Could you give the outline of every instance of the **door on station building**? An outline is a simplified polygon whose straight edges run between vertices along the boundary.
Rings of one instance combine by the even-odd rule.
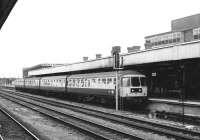
[[[200,60],[198,60],[190,64],[188,64],[186,72],[186,96],[185,98],[189,100],[191,100],[200,101]]]
[[[165,98],[180,99],[181,89],[181,82],[180,73],[177,69],[165,68],[167,69],[159,70],[158,70],[154,72],[156,74],[152,75],[151,76],[150,81],[148,86],[150,93],[150,97],[161,98]]]

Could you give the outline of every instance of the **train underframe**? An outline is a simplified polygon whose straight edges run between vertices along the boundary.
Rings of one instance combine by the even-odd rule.
[[[35,89],[21,88],[15,88],[16,90],[21,91],[37,94],[50,97],[56,97],[62,99],[67,99],[79,102],[83,102],[99,104],[108,106],[112,107],[115,106],[115,100],[116,102],[115,95],[113,94],[111,95],[91,94],[91,92],[87,93],[73,92],[59,91]],[[121,108],[128,107],[133,107],[136,105],[145,105],[147,102],[147,97],[120,97],[119,95],[118,100],[119,105]]]

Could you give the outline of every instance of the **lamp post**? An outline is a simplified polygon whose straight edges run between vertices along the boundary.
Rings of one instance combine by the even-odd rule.
[[[184,119],[185,112],[184,107],[184,99],[185,101],[184,97],[185,99],[186,89],[186,83],[185,85],[186,81],[186,74],[185,70],[186,72],[185,65],[181,65],[180,68],[181,66],[181,75],[182,77],[181,76],[182,80],[181,86],[182,84],[181,89],[181,97],[182,111],[182,120],[183,126],[185,124],[184,121],[185,117]]]
[[[116,72],[116,81],[115,96],[115,106],[117,112],[118,110],[119,104],[118,100],[119,102],[118,96],[119,98],[119,83],[118,72],[121,68],[120,67],[120,57],[119,53],[121,52],[121,47],[119,46],[114,46],[113,48],[112,46],[112,51],[111,51],[113,58],[113,68]]]

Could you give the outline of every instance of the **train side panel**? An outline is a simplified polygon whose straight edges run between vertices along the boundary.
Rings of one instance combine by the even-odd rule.
[[[40,90],[42,91],[57,92],[62,92],[64,93],[66,89],[66,76],[55,76],[53,77],[49,77],[41,78],[40,81]]]
[[[115,97],[116,83],[116,72],[102,72],[100,73],[78,74],[62,76],[53,76],[38,78],[32,78],[22,79],[16,80],[15,88],[17,89],[21,89],[26,88],[24,89],[38,90],[38,88],[41,92],[52,92],[66,94],[70,93],[72,95],[83,95],[94,96]],[[145,75],[141,74],[140,73],[135,71],[128,70],[126,71],[119,71],[118,74],[119,79],[118,83],[120,88],[119,91],[120,92],[119,96],[123,98],[129,98],[127,99],[138,98],[146,98],[147,96],[147,87],[145,83],[145,79],[146,79]]]
[[[20,90],[24,89],[24,79],[18,79],[14,81],[15,88],[16,90]]]
[[[25,80],[25,84],[24,89],[29,90],[30,89],[31,90],[35,90],[33,89],[38,90],[39,90],[40,86],[40,78],[28,78],[26,79]]]
[[[116,78],[112,76],[114,75],[108,75],[97,73],[93,73],[95,74],[87,74],[73,75],[68,77],[67,82],[67,91],[68,93],[84,95],[84,94],[96,96],[114,96],[115,91],[115,87],[114,80]]]

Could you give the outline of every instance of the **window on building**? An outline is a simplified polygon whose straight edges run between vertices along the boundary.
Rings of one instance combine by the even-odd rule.
[[[162,44],[165,44],[165,36],[162,36],[161,41]]]
[[[152,42],[150,40],[146,40],[147,45],[148,44]]]
[[[156,46],[158,45],[158,42],[155,42],[155,43],[151,45]]]
[[[172,34],[169,34],[168,39],[169,39],[169,43],[172,43],[173,42],[173,38]]]
[[[176,37],[177,39],[176,33],[173,33],[173,43],[176,43]]]
[[[200,39],[200,28],[195,28],[197,29],[193,29],[193,36],[194,40]]]
[[[179,31],[177,34],[177,42],[180,42],[181,40],[181,33]]]

